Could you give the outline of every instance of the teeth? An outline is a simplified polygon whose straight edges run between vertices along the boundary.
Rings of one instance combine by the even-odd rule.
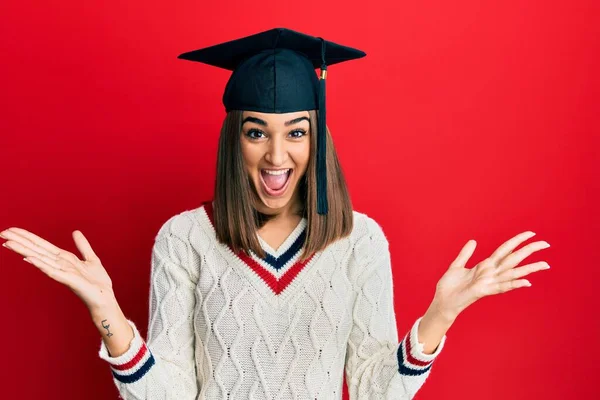
[[[275,175],[282,175],[287,173],[290,169],[280,170],[269,170],[263,169],[264,172],[268,174]]]

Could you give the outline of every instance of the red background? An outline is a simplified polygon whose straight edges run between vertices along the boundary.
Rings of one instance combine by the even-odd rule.
[[[438,280],[468,239],[479,242],[469,268],[491,254],[503,241],[528,229],[553,246],[527,258],[522,264],[546,259],[553,268],[529,276],[533,286],[480,300],[463,313],[449,331],[447,345],[417,399],[547,399],[588,398],[597,393],[598,319],[599,160],[600,10],[596,1],[443,1],[350,3],[343,1],[285,3],[281,1],[157,2],[37,2],[13,0],[0,5],[0,117],[2,176],[0,203],[0,228],[23,227],[75,253],[71,231],[82,230],[109,271],[123,311],[146,333],[151,245],[160,225],[170,216],[195,207],[212,195],[218,134],[224,115],[221,97],[229,72],[175,58],[182,52],[272,28],[283,26],[365,50],[368,57],[328,69],[328,122],[347,177],[355,209],[374,217],[383,227],[391,243],[398,330],[403,333],[426,310]],[[82,304],[72,292],[6,249],[0,249],[2,337],[2,398],[99,399],[117,398],[108,366],[96,356],[101,339]]]

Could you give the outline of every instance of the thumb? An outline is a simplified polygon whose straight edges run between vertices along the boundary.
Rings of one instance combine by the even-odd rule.
[[[464,268],[467,262],[474,252],[477,244],[475,240],[471,239],[465,244],[454,261],[451,264],[449,269]]]
[[[85,261],[97,260],[98,258],[92,248],[88,241],[80,230],[75,230],[72,234],[74,240],[77,248],[82,255]]]

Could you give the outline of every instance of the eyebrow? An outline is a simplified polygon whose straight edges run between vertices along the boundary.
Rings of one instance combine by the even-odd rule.
[[[247,117],[243,120],[242,125],[247,122],[251,122],[264,126],[268,126],[267,122],[259,118],[248,116],[250,117]],[[302,116],[285,122],[284,125],[287,126],[299,123],[301,121],[305,120],[310,122],[309,118],[305,116]]]

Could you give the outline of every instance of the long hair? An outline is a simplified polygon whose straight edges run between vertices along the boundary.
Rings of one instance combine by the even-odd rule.
[[[222,243],[230,245],[235,252],[242,250],[248,254],[250,250],[263,259],[266,255],[257,237],[257,232],[273,215],[267,215],[259,212],[254,205],[261,201],[245,167],[241,150],[242,110],[233,110],[228,112],[222,126],[218,148],[213,213],[217,239]],[[346,184],[329,129],[327,129],[326,150],[328,215],[317,214],[316,169],[317,127],[318,110],[309,110],[310,128],[310,153],[307,170],[299,180],[296,188],[301,204],[297,214],[307,219],[307,234],[300,261],[304,261],[314,253],[322,250],[330,244],[349,235],[353,227],[353,210]]]

